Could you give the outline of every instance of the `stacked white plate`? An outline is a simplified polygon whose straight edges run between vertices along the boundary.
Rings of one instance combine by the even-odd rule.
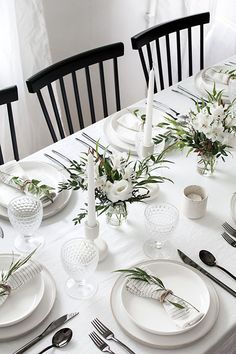
[[[19,164],[22,168],[27,176],[31,179],[35,179],[39,180],[43,183],[53,187],[56,194],[53,203],[46,204],[43,209],[43,218],[45,219],[50,217],[54,215],[64,208],[67,204],[71,196],[72,192],[71,190],[65,190],[59,193],[58,186],[60,182],[65,182],[66,178],[63,172],[56,167],[50,164],[44,162],[36,161],[19,161]],[[8,188],[12,198],[21,194],[21,192],[13,188],[14,187],[7,186],[0,182],[0,194],[4,189],[4,194]],[[7,210],[4,206],[0,205],[0,217],[8,218]]]
[[[152,273],[161,279],[166,287],[193,305],[205,315],[202,318],[197,324],[183,329],[177,327],[173,321],[168,316],[163,307],[157,300],[135,296],[127,291],[125,285],[126,279],[122,274],[117,280],[112,290],[111,297],[111,306],[114,317],[123,330],[132,338],[141,343],[152,347],[165,349],[182,347],[188,345],[201,338],[208,333],[215,323],[218,316],[219,308],[219,304],[218,297],[212,284],[187,265],[175,261],[167,260],[152,260],[133,265],[136,267],[140,267],[144,266],[152,271]]]
[[[0,308],[0,341],[10,340],[18,337],[32,330],[46,318],[52,309],[56,295],[56,289],[54,281],[49,272],[44,267],[40,274],[39,274],[28,283],[16,292],[11,294]],[[11,263],[13,255],[11,254],[0,254],[0,271],[8,269]],[[18,256],[14,254],[14,260],[16,260]]]
[[[227,103],[229,102],[228,91],[228,84],[227,80],[220,81],[221,74],[226,73],[226,78],[227,76],[227,72],[233,69],[233,67],[218,65],[219,66],[215,66],[207,68],[201,71],[196,75],[195,79],[195,83],[198,90],[205,96],[207,96],[206,90],[210,92],[212,92],[214,83],[217,91],[223,90],[222,99]],[[217,74],[218,78],[215,78]]]
[[[129,108],[126,108],[114,114],[107,118],[104,122],[104,131],[110,145],[119,151],[123,151],[131,153],[133,155],[137,155],[135,146],[136,140],[136,136],[137,132],[141,131],[142,127],[142,121],[141,116],[146,114],[146,107],[133,107]],[[159,123],[163,121],[163,113],[156,109],[153,109],[153,128]],[[154,136],[159,133],[163,133],[164,129],[159,128],[152,131]],[[164,150],[164,143],[161,145],[160,143],[160,151]],[[135,111],[138,112],[138,118],[134,113]]]

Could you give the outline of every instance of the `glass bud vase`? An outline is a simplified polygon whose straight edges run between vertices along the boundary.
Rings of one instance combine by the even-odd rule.
[[[216,165],[217,160],[215,156],[213,155],[200,155],[197,162],[197,170],[199,174],[206,176],[210,176],[214,173]]]
[[[121,226],[121,224],[125,221],[126,221],[128,213],[127,210],[126,203],[124,202],[118,202],[113,204],[111,204],[106,213],[106,219],[108,224],[114,226]]]

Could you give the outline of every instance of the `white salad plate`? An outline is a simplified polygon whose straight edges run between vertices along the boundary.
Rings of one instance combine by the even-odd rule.
[[[196,307],[204,315],[198,323],[190,327],[182,328],[178,328],[172,320],[168,316],[162,304],[154,299],[140,297],[133,294],[126,290],[125,283],[121,292],[121,297],[122,303],[127,313],[133,322],[142,329],[155,334],[166,335],[172,335],[182,333],[189,330],[200,323],[209,310],[210,301],[210,297],[208,289],[202,278],[192,271],[181,264],[177,264],[170,261],[163,261],[159,260],[150,264],[148,268],[151,272],[161,279],[167,289],[171,289],[173,293],[188,301],[188,302]]]
[[[55,188],[56,197],[53,202],[43,208],[43,219],[48,218],[56,214],[66,206],[71,196],[72,192],[71,190],[65,190],[59,193],[58,190],[58,184],[66,180],[66,178],[62,171],[59,168],[45,162],[37,161],[19,161],[20,166],[23,168],[27,176],[32,179],[38,179],[43,183]],[[7,209],[0,205],[0,217],[8,219]],[[0,194],[1,192],[1,187],[2,183],[0,183]]]
[[[131,317],[124,305],[123,293],[124,284],[126,280],[122,274],[115,283],[112,290],[110,299],[112,312],[117,322],[127,335],[140,343],[154,348],[167,349],[173,349],[186,346],[196,341],[201,338],[209,332],[215,323],[217,319],[219,311],[219,300],[213,285],[206,279],[202,277],[198,271],[192,270],[192,268],[177,261],[163,260],[154,260],[152,261],[144,261],[133,266],[144,266],[149,268],[158,270],[158,275],[165,285],[175,291],[175,289],[187,300],[189,299],[188,295],[193,291],[183,278],[181,281],[182,287],[181,293],[179,287],[175,288],[176,284],[175,277],[181,267],[186,268],[186,273],[183,270],[183,272],[191,282],[191,287],[193,279],[202,286],[201,279],[208,291],[203,287],[205,294],[209,293],[209,310],[206,305],[206,314],[202,320],[196,326],[192,327],[189,331],[176,334],[176,333],[167,335],[152,333],[150,331],[150,325],[147,319],[147,315],[146,311],[149,306],[144,305],[144,298],[139,298],[142,300],[142,304],[138,311],[139,313],[143,310],[143,318],[141,322],[139,315],[138,317],[139,325],[137,325]],[[160,270],[163,269],[165,262],[168,268],[171,263],[174,268],[174,273],[165,277],[165,273],[161,274],[158,266],[160,263]],[[165,316],[157,317],[156,316],[154,325],[157,326],[162,327],[162,321],[164,320],[163,326],[164,324],[166,326],[167,321],[171,321],[166,313]],[[169,323],[168,329],[171,325],[174,333],[177,328],[174,324]],[[150,319],[150,323],[153,323],[154,316],[149,311]],[[187,272],[195,273],[192,278]],[[136,301],[135,308],[137,303],[133,294],[131,294],[134,302]],[[148,327],[149,331],[140,327]],[[158,302],[155,307],[161,307]],[[156,308],[153,307],[153,311],[157,312]],[[132,317],[136,315],[132,312]],[[152,302],[152,299],[146,299],[148,300]],[[197,294],[199,294],[199,290],[197,290]],[[196,286],[193,287],[196,291]]]
[[[204,95],[204,97],[207,97],[207,93],[206,90],[210,92],[212,92],[214,84],[214,81],[208,79],[210,78],[206,77],[206,73],[209,68],[207,68],[203,70],[196,74],[195,79],[195,84],[200,93]],[[216,82],[215,85],[216,90],[218,91],[223,90],[222,97],[225,103],[229,103],[228,90],[228,85],[222,83]],[[225,67],[221,66],[215,66],[214,68],[217,70],[225,69]]]
[[[107,139],[110,145],[119,151],[123,152],[127,152],[133,155],[137,155],[136,146],[135,148],[136,139],[136,135],[138,131],[126,128],[117,121],[124,115],[130,113],[137,109],[141,112],[145,113],[145,107],[132,107],[128,109],[127,108],[115,113],[109,117],[104,120],[104,124],[103,128]],[[153,111],[154,119],[155,124],[157,124],[163,120],[163,115],[159,111],[154,109]],[[162,152],[165,146],[164,141],[160,146],[156,148],[157,152]],[[163,134],[165,130],[162,128],[157,128],[156,131]],[[134,119],[138,119],[135,116],[134,114]]]
[[[38,305],[34,310],[28,317],[24,319],[19,322],[7,327],[0,327],[0,341],[12,340],[29,332],[41,323],[49,314],[54,304],[56,296],[56,287],[53,279],[51,275],[44,266],[40,274],[44,285],[44,291],[41,300]],[[18,304],[15,300],[14,307],[11,308],[11,312],[15,315],[17,308]],[[13,255],[1,255],[1,257],[9,257]],[[1,306],[4,306],[9,301],[10,303],[10,299],[7,299],[5,304]],[[20,302],[18,298],[19,292],[15,295]],[[25,286],[28,288],[28,285]]]
[[[42,276],[39,274],[24,286],[15,293],[10,294],[4,303],[0,307],[0,328],[3,327],[11,326],[21,321],[30,316],[32,312],[36,309],[40,302],[43,296],[44,292],[44,281]],[[0,255],[0,272],[4,272],[8,270],[13,259],[13,254],[9,255]],[[18,257],[14,257],[15,262]]]
[[[136,141],[136,136],[137,132],[141,130],[142,125],[142,121],[140,117],[143,115],[146,115],[146,107],[143,107],[139,106],[141,107],[136,107],[126,108],[116,113],[112,116],[111,122],[110,124],[112,129],[118,136],[122,141],[128,144],[135,145]],[[134,119],[135,125],[140,128],[137,130],[132,129],[124,124],[120,124],[119,121],[124,115],[129,115],[130,119]],[[153,126],[155,126],[163,121],[163,118],[164,114],[157,109],[153,109]],[[165,129],[159,128],[155,131],[158,132],[163,133]],[[138,110],[138,117],[134,114],[135,110],[137,112]]]

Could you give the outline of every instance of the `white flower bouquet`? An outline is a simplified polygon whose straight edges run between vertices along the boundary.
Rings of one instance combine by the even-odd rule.
[[[224,162],[226,156],[227,158],[230,149],[236,145],[236,118],[231,112],[231,108],[234,103],[226,106],[222,100],[222,91],[217,92],[214,87],[212,93],[208,92],[208,100],[203,99],[200,103],[196,101],[196,110],[189,113],[189,118],[184,123],[171,118],[166,118],[166,122],[160,125],[167,127],[167,134],[164,136],[160,135],[155,138],[155,142],[157,143],[164,138],[164,140],[171,139],[175,142],[174,146],[182,150],[185,147],[189,148],[188,154],[193,151],[197,153],[199,157],[198,166],[198,171],[202,174],[211,174],[214,170],[216,161],[220,156]]]
[[[95,187],[96,209],[99,215],[107,211],[111,208],[121,205],[127,216],[126,203],[140,202],[145,200],[150,197],[150,193],[148,185],[156,183],[162,183],[166,180],[170,181],[168,178],[158,175],[154,172],[160,168],[167,167],[162,164],[170,161],[164,160],[164,152],[159,155],[152,155],[141,161],[137,161],[131,160],[130,155],[125,153],[121,153],[113,152],[110,156],[100,155],[96,149],[92,151],[95,163]],[[78,189],[87,190],[88,185],[87,180],[87,173],[86,169],[87,163],[87,153],[81,157],[79,164],[75,160],[69,169],[70,173],[70,178],[64,183],[60,183],[60,189]],[[87,215],[87,209],[84,207],[74,220],[75,223],[80,223],[83,218]]]

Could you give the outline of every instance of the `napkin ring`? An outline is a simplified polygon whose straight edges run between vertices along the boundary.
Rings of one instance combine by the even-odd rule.
[[[169,289],[166,289],[162,294],[160,297],[160,302],[163,303],[168,295],[173,294],[173,291]]]
[[[3,290],[3,294],[1,295],[10,295],[11,291],[11,287],[8,285],[4,283],[0,283],[0,295],[1,293],[1,289]]]

